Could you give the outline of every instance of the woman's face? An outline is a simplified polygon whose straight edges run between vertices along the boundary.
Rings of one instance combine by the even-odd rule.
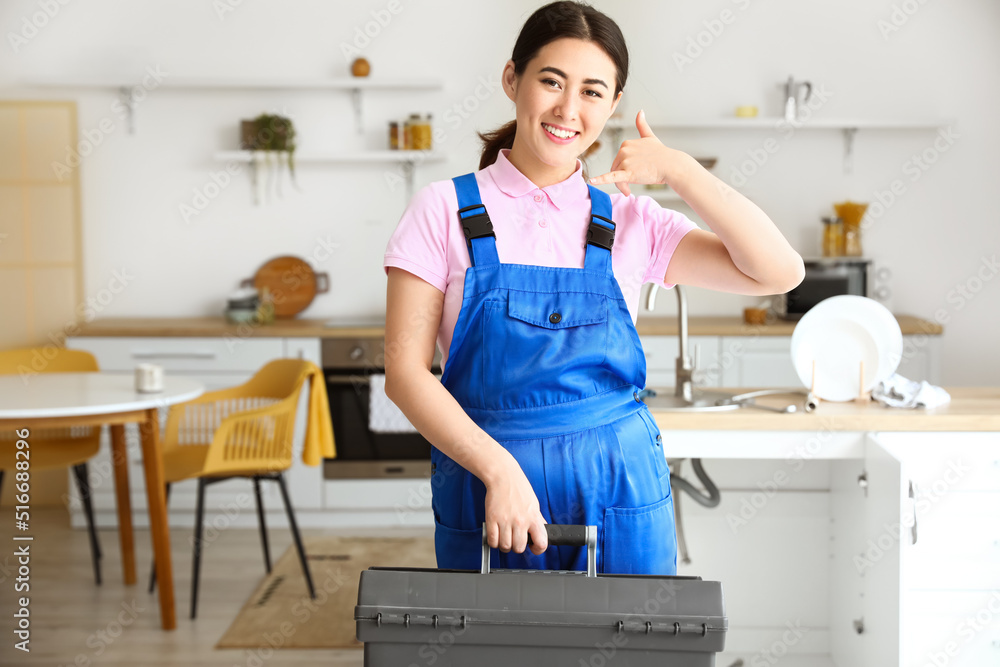
[[[614,62],[596,43],[570,38],[562,38],[549,43],[529,62],[520,78],[515,77],[513,60],[507,62],[503,75],[503,84],[509,98],[515,102],[517,126],[514,148],[529,152],[537,160],[552,167],[564,167],[575,162],[597,138],[622,96],[613,99],[616,82]]]

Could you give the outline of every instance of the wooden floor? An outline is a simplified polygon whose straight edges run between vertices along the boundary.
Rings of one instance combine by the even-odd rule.
[[[176,631],[161,631],[157,598],[147,592],[151,548],[148,530],[135,532],[139,583],[127,588],[122,582],[117,532],[101,531],[103,586],[94,585],[87,531],[69,529],[66,510],[56,509],[31,512],[32,545],[30,607],[31,623],[30,654],[14,649],[13,618],[17,598],[25,594],[14,592],[16,573],[13,508],[0,508],[0,666],[9,667],[24,665],[68,666],[117,665],[153,667],[183,665],[192,667],[286,665],[362,666],[361,650],[280,650],[263,660],[246,650],[217,650],[213,648],[265,573],[257,530],[231,529],[223,532],[203,552],[198,618],[192,622],[188,617],[190,588],[191,529],[178,529],[171,532],[178,624]],[[430,528],[335,531],[305,531],[304,535],[337,534],[412,536],[433,534]],[[277,559],[292,542],[287,529],[270,530],[272,559]]]

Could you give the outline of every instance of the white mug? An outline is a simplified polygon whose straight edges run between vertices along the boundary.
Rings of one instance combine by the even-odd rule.
[[[138,392],[150,393],[163,391],[164,385],[164,368],[158,365],[146,363],[141,363],[136,366],[135,371],[135,387]]]

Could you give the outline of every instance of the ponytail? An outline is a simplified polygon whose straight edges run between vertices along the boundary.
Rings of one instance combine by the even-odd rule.
[[[479,168],[480,170],[491,165],[496,161],[500,150],[505,148],[509,149],[512,148],[516,131],[516,120],[513,120],[488,133],[477,133],[483,144],[483,148]]]

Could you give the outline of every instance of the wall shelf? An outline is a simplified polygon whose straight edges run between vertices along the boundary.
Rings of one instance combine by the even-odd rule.
[[[679,121],[667,123],[649,123],[652,130],[776,130],[784,132],[788,130],[841,130],[844,138],[844,173],[851,173],[853,166],[853,147],[855,135],[859,129],[888,130],[936,130],[953,124],[955,120],[942,118],[933,119],[897,120],[853,119],[849,118],[837,119],[810,118],[795,122],[785,121],[782,117],[754,117],[750,118],[723,118],[700,121]],[[634,124],[617,118],[608,120],[604,130],[610,134],[612,146],[620,146],[624,132],[629,129],[634,129]]]
[[[235,91],[351,91],[356,125],[359,134],[363,132],[362,115],[362,91],[385,90],[428,90],[443,89],[443,79],[431,78],[390,78],[346,77],[288,79],[282,78],[241,79],[214,77],[186,77],[174,78],[166,75],[148,90],[190,90],[220,92]],[[144,88],[143,84],[130,84],[122,79],[92,79],[82,78],[74,80],[39,78],[20,82],[21,86],[30,87],[71,89],[102,89],[117,90],[121,101],[128,110],[128,126],[130,134],[134,134],[134,120],[137,103],[136,88]]]
[[[381,151],[327,152],[295,153],[295,163],[351,163],[362,162],[415,164],[425,162],[441,162],[445,160],[445,155],[433,151],[413,150],[385,150]],[[234,150],[216,152],[213,157],[217,161],[232,161],[249,162],[263,159],[267,151]]]
[[[128,110],[127,123],[129,134],[134,134],[136,110],[138,102],[137,91],[152,90],[199,91],[221,93],[232,91],[351,91],[357,132],[363,134],[362,109],[362,91],[435,90],[444,88],[444,80],[439,78],[399,77],[261,78],[177,77],[146,71],[138,83],[130,84],[123,78],[82,78],[71,79],[36,78],[18,82],[22,87],[72,89],[104,89],[117,91],[122,102]],[[429,151],[376,151],[334,152],[295,152],[295,164],[325,164],[396,163],[401,165],[406,183],[408,200],[412,195],[414,167],[417,163],[445,161],[443,155]],[[285,154],[271,156],[264,151],[217,151],[212,158],[216,161],[227,162],[233,161],[249,163],[256,202],[260,162],[269,162],[272,157],[277,161],[288,161]],[[144,82],[152,76],[157,84],[147,86]]]
[[[379,151],[333,152],[295,152],[294,160],[296,164],[356,164],[360,163],[385,164],[397,164],[401,165],[407,188],[407,199],[412,198],[415,165],[423,163],[439,163],[445,161],[445,155],[433,151],[413,150],[383,150]],[[261,151],[235,150],[215,152],[213,159],[218,162],[240,162],[249,163],[251,170],[251,180],[255,188],[255,200],[260,165],[273,159],[284,163],[288,157],[281,151]]]
[[[291,78],[263,78],[257,79],[224,77],[188,77],[174,78],[165,76],[162,83],[157,85],[156,89],[266,90],[379,89],[434,89],[443,87],[443,79],[429,78],[340,77],[299,79]],[[122,79],[90,79],[82,78],[74,80],[39,78],[23,81],[22,85],[31,87],[90,88],[119,89],[130,86],[128,82]]]
[[[683,198],[670,188],[649,190],[642,184],[630,184],[630,190],[633,196],[648,196],[662,206],[679,203],[684,203]],[[595,187],[609,194],[621,193],[619,189],[613,184],[602,184]]]
[[[788,123],[781,117],[754,117],[752,118],[726,118],[702,121],[682,121],[666,123],[650,123],[651,128],[696,130],[737,129],[776,129],[787,124],[797,129],[935,129],[955,122],[948,119],[928,119],[903,121],[852,119],[814,119],[804,120],[794,123]],[[634,124],[613,118],[606,123],[605,130],[634,129]]]

